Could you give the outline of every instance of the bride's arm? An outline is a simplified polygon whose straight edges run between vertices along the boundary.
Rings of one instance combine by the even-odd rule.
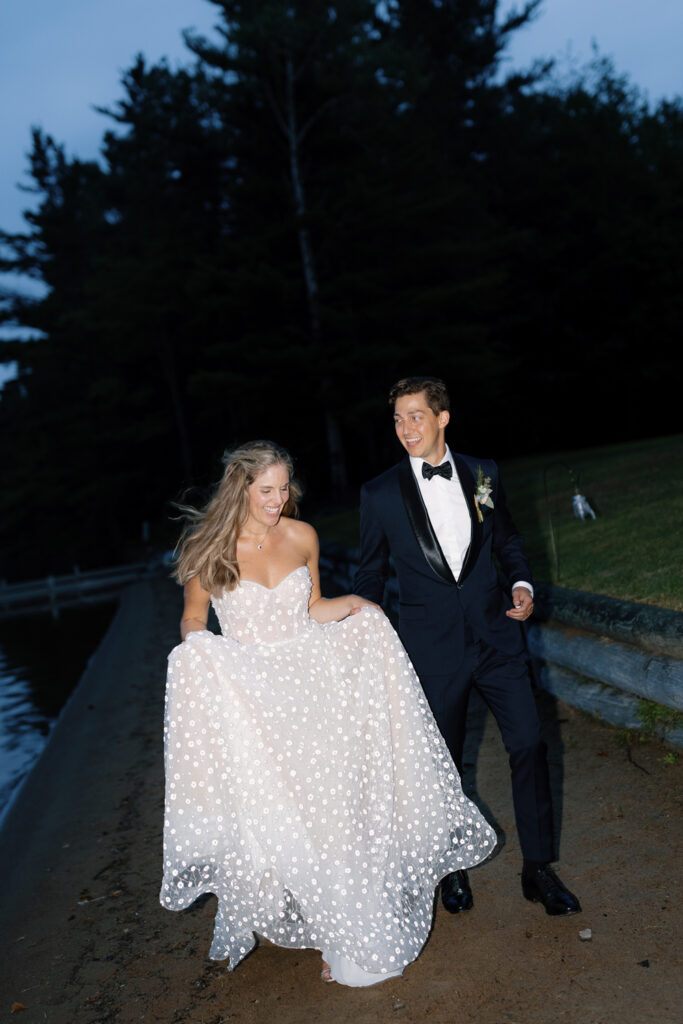
[[[317,535],[313,527],[308,527],[310,534],[307,538],[307,558],[306,563],[311,574],[312,586],[309,608],[309,616],[319,623],[324,623],[341,620],[360,611],[362,607],[370,607],[381,610],[379,606],[357,595],[349,594],[329,599],[323,598],[321,593],[319,567],[319,544]]]
[[[207,626],[210,600],[210,594],[201,587],[198,576],[194,576],[184,587],[184,610],[180,625],[181,637],[183,641],[190,632],[195,631],[205,630]]]
[[[379,606],[357,595],[350,594],[328,599],[321,597],[309,605],[309,616],[319,623],[324,623],[341,620],[352,614],[359,612],[362,608],[367,607],[382,611]]]

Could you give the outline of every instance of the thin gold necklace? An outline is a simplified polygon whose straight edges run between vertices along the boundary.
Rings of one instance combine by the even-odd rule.
[[[269,531],[267,531],[264,535],[261,542],[256,544],[257,550],[262,550],[265,540],[268,535]],[[244,534],[248,537],[251,536],[248,534]]]

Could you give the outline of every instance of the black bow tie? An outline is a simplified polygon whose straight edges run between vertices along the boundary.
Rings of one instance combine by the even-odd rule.
[[[449,480],[452,478],[452,464],[448,461],[437,466],[433,466],[426,462],[422,462],[422,474],[423,478],[430,480],[433,476],[437,475]]]

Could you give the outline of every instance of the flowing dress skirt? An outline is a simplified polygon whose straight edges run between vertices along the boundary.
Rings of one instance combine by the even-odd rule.
[[[255,944],[254,932],[281,946],[320,948],[333,965],[333,977],[347,984],[371,984],[397,974],[420,954],[432,924],[435,887],[442,876],[486,859],[496,843],[493,831],[462,790],[458,776],[405,651],[385,615],[372,608],[323,627],[308,618],[309,573],[303,566],[271,590],[247,581],[214,601],[224,635],[193,631],[169,656],[165,725],[166,803],[162,905],[181,911],[204,893],[216,893],[218,904],[210,956],[236,967]]]

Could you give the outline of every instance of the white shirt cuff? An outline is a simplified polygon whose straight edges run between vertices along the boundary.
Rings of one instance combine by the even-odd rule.
[[[514,583],[513,590],[518,587],[522,587],[526,589],[530,592],[532,599],[534,596],[534,590],[532,585],[528,582],[520,580]]]

